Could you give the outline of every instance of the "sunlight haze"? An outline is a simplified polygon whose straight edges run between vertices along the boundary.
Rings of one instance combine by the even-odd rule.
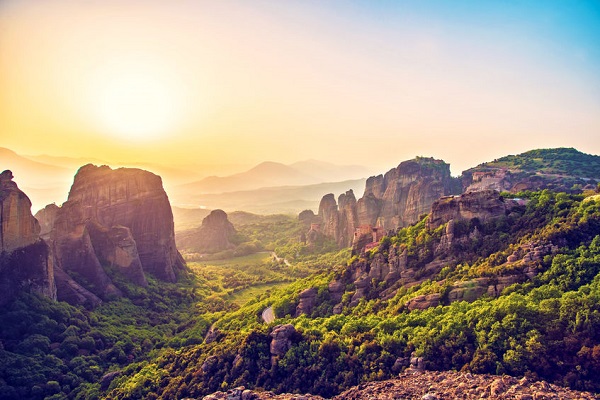
[[[382,171],[416,155],[433,156],[451,163],[453,174],[489,159],[541,147],[575,147],[584,152],[600,154],[600,5],[596,2],[471,2],[213,1],[32,1],[4,0],[0,5],[0,145],[23,154],[97,158],[110,161],[152,162],[170,165],[253,165],[266,160],[288,163],[310,158],[342,164],[362,164]]]

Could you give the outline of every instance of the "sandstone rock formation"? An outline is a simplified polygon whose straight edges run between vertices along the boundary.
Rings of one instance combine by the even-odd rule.
[[[175,246],[172,211],[160,178],[152,173],[138,169],[124,168],[113,170],[107,166],[99,167],[89,164],[80,168],[75,177],[68,199],[60,208],[51,205],[37,213],[50,237],[57,263],[57,273],[58,299],[76,304],[97,305],[100,300],[122,295],[120,291],[113,283],[106,272],[105,267],[113,268],[133,283],[142,286],[147,286],[145,272],[150,272],[160,279],[174,282],[177,270],[184,268],[184,263]]]
[[[99,167],[89,164],[79,169],[66,202],[78,203],[85,218],[96,221],[101,225],[109,228],[118,225],[128,227],[136,243],[140,260],[145,272],[150,272],[162,280],[175,281],[175,271],[184,268],[183,261],[175,246],[173,217],[169,201],[160,177],[147,171],[133,168],[121,168],[114,170],[107,166]]]
[[[31,203],[27,195],[20,190],[15,182],[12,181],[13,176],[11,171],[7,170],[0,173],[0,199],[2,202],[1,215],[1,230],[0,251],[11,252],[19,248],[25,247],[39,241],[40,227],[38,221],[31,215]]]
[[[29,199],[12,180],[13,176],[11,171],[6,170],[0,174],[0,305],[9,301],[22,290],[39,293],[50,298],[56,298],[56,289],[54,279],[54,260],[49,247],[40,237],[40,227],[38,222],[31,213],[31,203]]]
[[[89,308],[93,308],[99,305],[102,301],[98,296],[86,289],[74,280],[65,272],[60,267],[54,267],[54,277],[56,284],[57,300],[64,301],[70,304],[78,305],[82,305]]]
[[[337,203],[333,194],[325,195],[321,201],[318,215],[320,219],[323,233],[335,239],[340,246],[351,246],[355,237],[354,232],[361,226],[380,227],[385,230],[391,230],[406,226],[417,221],[420,215],[428,213],[433,202],[443,196],[460,193],[460,180],[451,177],[449,165],[442,161],[431,158],[417,158],[402,163],[385,174],[369,178],[366,183],[365,191],[361,199],[356,200],[353,192],[349,191],[339,196]]]
[[[291,348],[292,344],[292,340],[294,336],[297,333],[294,326],[291,324],[287,324],[283,325],[279,325],[274,328],[270,335],[272,339],[270,346],[270,352],[272,357],[282,356]]]
[[[431,213],[428,219],[427,224],[428,229],[434,229],[452,220],[471,220],[476,218],[483,221],[505,215],[508,210],[512,207],[513,200],[505,201],[497,191],[489,190],[475,192],[470,192],[457,196],[449,196],[443,197],[433,203],[431,207]]]
[[[313,287],[314,288],[308,288],[302,291],[299,295],[299,303],[296,309],[296,316],[301,316],[299,315],[305,314],[310,315],[314,308],[316,304],[316,298],[318,293],[317,289]]]
[[[223,211],[218,209],[212,211],[209,215],[204,218],[200,227],[178,235],[177,242],[180,247],[193,250],[194,252],[211,254],[235,248],[235,246],[232,241],[237,233],[232,223],[228,219],[228,215]]]
[[[35,215],[35,219],[39,222],[41,230],[39,235],[44,239],[49,241],[51,233],[60,207],[53,203],[48,205],[42,209],[38,211]]]
[[[477,227],[487,222],[511,215],[521,203],[517,200],[505,199],[495,191],[469,192],[459,196],[445,196],[434,202],[427,218],[426,229],[432,237],[426,246],[422,246],[409,256],[407,249],[393,245],[388,242],[385,251],[379,251],[367,257],[364,252],[347,269],[344,274],[337,277],[330,283],[330,292],[335,291],[335,296],[330,295],[330,301],[334,304],[333,313],[340,313],[344,306],[352,307],[357,306],[362,299],[376,296],[384,300],[392,298],[402,287],[407,288],[419,284],[428,279],[433,279],[447,266],[456,265],[456,254],[474,243],[482,243],[486,239]],[[546,255],[558,253],[559,249],[555,244],[546,241],[526,243],[517,248],[503,261],[508,272],[503,275],[478,278],[446,284],[443,293],[432,293],[422,294],[407,301],[405,305],[408,310],[424,309],[457,301],[473,301],[485,295],[492,297],[500,296],[504,289],[516,283],[521,283],[537,275],[537,266]],[[352,249],[355,255],[354,247],[364,245],[361,241],[367,236],[363,235]],[[342,301],[347,286],[349,300]],[[456,230],[460,222],[462,228]]]

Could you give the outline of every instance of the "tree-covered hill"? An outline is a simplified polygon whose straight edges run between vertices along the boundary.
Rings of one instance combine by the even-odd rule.
[[[576,193],[587,187],[595,188],[600,180],[600,156],[583,153],[573,148],[534,149],[521,154],[507,156],[481,164],[462,173],[463,186],[464,190],[475,190],[486,188],[516,192],[524,190],[536,190],[549,189]]]
[[[489,167],[516,169],[529,172],[537,172],[549,174],[557,174],[578,177],[585,177],[598,179],[600,175],[600,156],[587,154],[581,152],[573,148],[553,148],[551,149],[539,149],[533,150],[517,155],[509,155],[490,162],[479,165],[477,168],[488,166]]]
[[[106,393],[108,398],[134,398],[136,393],[157,398],[196,397],[218,390],[239,386],[285,391],[309,392],[329,396],[358,383],[391,377],[408,364],[411,356],[422,357],[426,368],[436,370],[454,369],[479,373],[496,373],[541,378],[577,389],[600,391],[600,244],[600,202],[597,196],[588,197],[543,191],[518,195],[529,200],[503,217],[484,221],[469,220],[456,228],[455,235],[469,240],[459,240],[445,254],[458,254],[438,271],[427,276],[426,268],[431,266],[431,253],[439,244],[446,225],[433,230],[427,226],[427,218],[382,240],[378,247],[350,260],[348,264],[296,282],[217,318],[213,327],[217,339],[175,350],[164,350],[154,359],[130,365]],[[389,290],[388,280],[371,279],[357,305],[351,306],[352,298],[359,288],[349,277],[357,268],[374,268],[405,249],[409,255],[408,268],[425,278]],[[518,275],[519,279],[496,294],[486,292],[459,300],[447,296],[454,287],[473,287],[462,284],[483,279],[499,282],[507,275]],[[530,243],[553,242],[556,248],[540,258],[531,259],[519,252]],[[439,294],[439,305],[411,310],[409,305],[416,297]],[[314,288],[316,303],[309,313],[298,314],[298,308],[304,300],[307,288]],[[260,319],[261,312],[271,305],[278,318],[269,326]],[[344,293],[341,298],[335,298],[331,282],[342,282]],[[335,304],[342,304],[341,313],[334,314]],[[525,269],[536,272],[526,276]],[[482,236],[471,235],[476,229]]]

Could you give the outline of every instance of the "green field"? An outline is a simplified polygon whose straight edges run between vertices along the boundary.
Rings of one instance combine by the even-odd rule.
[[[267,263],[271,260],[271,252],[260,252],[244,256],[231,258],[228,259],[204,261],[188,262],[188,266],[189,266],[193,269],[197,267],[220,266],[224,266],[234,268],[242,268],[250,266],[254,266],[263,265]]]
[[[269,292],[273,289],[283,288],[289,284],[289,282],[273,282],[269,283],[254,285],[242,290],[233,292],[228,298],[231,302],[239,306],[243,306],[249,301],[255,299],[264,294]]]
[[[214,295],[226,303],[240,306],[272,289],[285,286],[294,280],[294,276],[284,266],[273,261],[270,252],[262,252],[254,254],[222,260],[212,260],[204,262],[188,262],[188,266],[198,276],[209,282]]]

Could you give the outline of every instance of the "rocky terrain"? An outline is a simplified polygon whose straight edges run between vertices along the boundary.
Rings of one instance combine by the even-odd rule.
[[[342,247],[347,247],[353,244],[355,230],[361,226],[378,226],[388,231],[409,225],[417,221],[419,216],[429,212],[434,201],[445,195],[460,193],[460,181],[451,177],[449,165],[441,160],[420,157],[412,160],[402,162],[399,166],[389,171],[384,175],[373,176],[367,179],[363,196],[357,200],[352,190],[340,195],[337,202],[333,194],[328,194],[323,197],[319,206],[318,218],[314,221],[320,224],[320,232],[327,236],[332,237]]]
[[[595,189],[600,171],[600,157],[582,153],[572,148],[557,148],[533,150],[522,154],[506,156],[496,160],[478,165],[463,172],[461,178],[464,191],[488,190],[507,191],[515,193],[526,190],[536,190],[549,189],[567,192],[580,190],[589,185],[589,189]]]
[[[334,239],[342,247],[352,246],[360,238],[361,234],[358,228],[366,226],[379,227],[386,231],[394,230],[417,222],[419,216],[429,212],[433,202],[446,195],[492,190],[500,192],[506,191],[513,193],[546,189],[567,192],[576,192],[584,189],[595,190],[600,172],[600,157],[586,154],[570,148],[532,150],[523,154],[506,156],[464,171],[459,178],[451,178],[449,167],[444,161],[421,157],[404,162],[384,175],[373,176],[367,179],[363,196],[357,200],[352,190],[347,191],[339,196],[337,202],[333,193],[325,195],[320,202],[318,216],[313,219],[312,230]]]
[[[56,260],[56,270],[57,298],[73,304],[97,305],[101,300],[121,295],[120,290],[115,286],[105,268],[109,267],[117,270],[131,283],[142,286],[148,285],[144,273],[148,272],[160,279],[172,282],[176,280],[176,271],[184,268],[184,262],[176,248],[174,238],[173,218],[168,198],[163,188],[160,177],[149,172],[137,169],[123,168],[113,170],[107,166],[99,167],[89,164],[79,169],[66,202],[60,208],[50,204],[36,215],[42,223],[44,235],[49,238]]]
[[[484,235],[477,226],[509,215],[523,205],[522,201],[502,198],[497,191],[487,190],[476,192],[471,192],[458,196],[444,196],[433,203],[424,229],[432,239],[427,247],[414,254],[407,249],[390,246],[383,255],[380,251],[371,258],[364,256],[365,248],[355,250],[363,255],[348,267],[343,274],[331,282],[328,289],[331,301],[336,303],[333,309],[334,314],[341,312],[343,305],[356,306],[361,299],[377,297],[388,300],[393,297],[401,287],[411,287],[435,276],[445,267],[457,263],[457,251],[474,243],[486,241]],[[517,282],[522,282],[535,276],[535,264],[545,256],[558,252],[558,247],[551,243],[532,242],[515,250],[507,259],[506,263],[513,266],[510,273],[499,277],[479,277],[450,284],[444,293],[435,293],[414,297],[406,304],[409,310],[427,308],[462,300],[472,301],[484,295],[495,297],[499,296],[503,289]],[[310,314],[314,305],[316,293],[314,289],[299,293],[298,314]],[[346,287],[350,287],[352,295],[348,304],[340,303]],[[471,228],[464,228],[470,224],[476,224]]]
[[[52,254],[48,246],[40,237],[40,225],[31,213],[31,203],[26,194],[21,191],[13,180],[13,175],[11,171],[7,170],[0,174],[0,305],[9,301],[21,290],[36,292],[51,298],[56,298],[56,289],[54,279],[54,262]]]
[[[393,400],[397,399],[426,400],[477,399],[501,400],[506,399],[533,400],[561,400],[574,399],[585,400],[598,398],[591,393],[572,390],[542,381],[534,381],[525,377],[520,379],[508,376],[481,375],[475,374],[449,371],[441,372],[409,369],[399,375],[398,379],[365,383],[347,390],[332,398],[336,400]],[[220,399],[237,400],[269,399],[286,400],[323,400],[322,396],[290,394],[275,394],[271,392],[255,392],[241,387],[225,392],[220,392],[205,396],[203,400],[216,400]]]

